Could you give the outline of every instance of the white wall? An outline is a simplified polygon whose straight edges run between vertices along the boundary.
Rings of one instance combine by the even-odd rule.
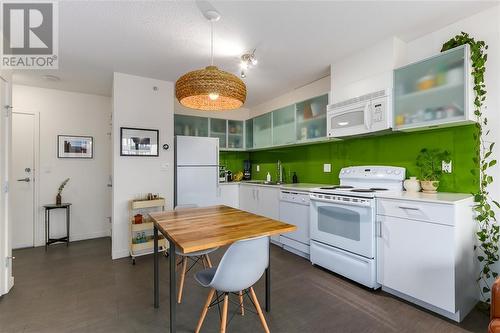
[[[70,237],[72,241],[106,236],[110,236],[110,226],[108,218],[110,214],[110,191],[107,186],[111,172],[111,148],[110,131],[111,101],[110,97],[18,85],[13,85],[13,104],[16,111],[39,113],[39,162],[38,197],[35,236],[35,245],[44,245],[44,220],[42,204],[55,203],[58,185],[66,178],[71,178],[62,194],[63,201],[72,203],[71,214],[71,229]],[[57,135],[75,135],[92,136],[94,140],[94,159],[58,159],[57,154]],[[64,211],[51,211],[51,236],[63,236],[66,232]]]
[[[311,83],[279,96],[271,100],[250,108],[249,118],[251,118],[277,109],[286,106],[311,98],[327,93],[330,93],[331,89],[330,84],[330,76],[327,76]]]
[[[0,296],[8,292],[12,286],[14,281],[12,274],[12,261],[6,258],[12,256],[11,239],[11,225],[9,217],[9,193],[4,191],[4,187],[7,183],[9,179],[10,167],[10,158],[11,154],[10,150],[12,117],[5,117],[6,113],[5,106],[12,105],[11,72],[0,72],[0,79],[4,88],[0,92],[0,174]]]
[[[113,213],[112,252],[113,259],[129,256],[129,201],[142,194],[150,193],[158,193],[166,199],[166,209],[173,209],[174,151],[173,124],[174,104],[173,83],[119,73],[114,73],[113,88],[113,189],[112,209]],[[120,127],[130,127],[154,129],[159,129],[159,157],[132,157],[120,156]],[[162,144],[170,144],[170,150],[162,150]],[[152,89],[157,86],[157,90]]]
[[[338,102],[376,91],[392,88],[392,81],[393,69],[402,65],[405,59],[405,43],[398,38],[392,37],[377,43],[359,52],[350,55],[341,60],[331,64],[331,71],[332,103]]]

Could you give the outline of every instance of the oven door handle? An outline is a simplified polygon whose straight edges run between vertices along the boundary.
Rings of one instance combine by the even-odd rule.
[[[335,201],[327,199],[323,199],[312,197],[310,197],[310,200],[313,201],[328,203],[335,205],[347,205],[361,207],[365,207],[370,208],[371,206],[372,205],[367,205],[363,203],[346,201]]]

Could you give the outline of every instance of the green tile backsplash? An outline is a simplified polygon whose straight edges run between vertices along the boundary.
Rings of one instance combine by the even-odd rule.
[[[407,171],[407,176],[419,176],[418,170],[415,165],[415,159],[419,151],[423,148],[440,148],[450,151],[453,164],[453,172],[443,176],[440,187],[440,191],[471,193],[475,191],[477,186],[470,171],[475,166],[472,160],[475,152],[473,134],[476,130],[474,125],[453,127],[424,131],[405,133],[401,132],[380,136],[374,136],[321,143],[311,145],[280,148],[275,148],[247,153],[243,152],[221,152],[220,159],[222,165],[226,165],[233,172],[243,169],[243,161],[249,157],[252,162],[252,179],[265,179],[267,172],[271,173],[273,180],[277,178],[276,162],[281,159],[285,172],[285,181],[291,182],[291,175],[296,171],[299,182],[337,184],[339,171],[342,167],[360,165],[387,165],[405,167]],[[331,163],[333,170],[329,173],[322,172],[324,163]],[[256,171],[256,164],[260,165],[260,172]]]

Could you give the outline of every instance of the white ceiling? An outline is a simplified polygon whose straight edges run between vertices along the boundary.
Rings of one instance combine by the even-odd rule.
[[[254,106],[328,74],[330,63],[389,36],[396,36],[408,41],[496,4],[498,2],[466,1],[421,2],[405,1],[392,2],[356,1],[331,2],[291,1],[214,1],[210,3],[189,1],[68,1],[60,3],[59,46],[59,71],[17,71],[14,76],[14,83],[106,95],[111,95],[113,71],[173,81],[185,72],[206,66],[209,62],[209,24],[202,15],[199,8],[215,7],[223,16],[215,26],[215,63],[223,69],[238,74],[239,55],[256,47],[259,65],[250,71],[246,79],[248,90],[247,107]],[[54,74],[62,78],[60,82],[48,82],[41,79],[43,74]]]

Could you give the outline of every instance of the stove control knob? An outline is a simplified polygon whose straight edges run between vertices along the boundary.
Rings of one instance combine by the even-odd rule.
[[[386,170],[386,173],[389,174],[391,173],[391,170]]]
[[[393,172],[397,175],[401,174],[400,173],[400,170],[396,170]]]

